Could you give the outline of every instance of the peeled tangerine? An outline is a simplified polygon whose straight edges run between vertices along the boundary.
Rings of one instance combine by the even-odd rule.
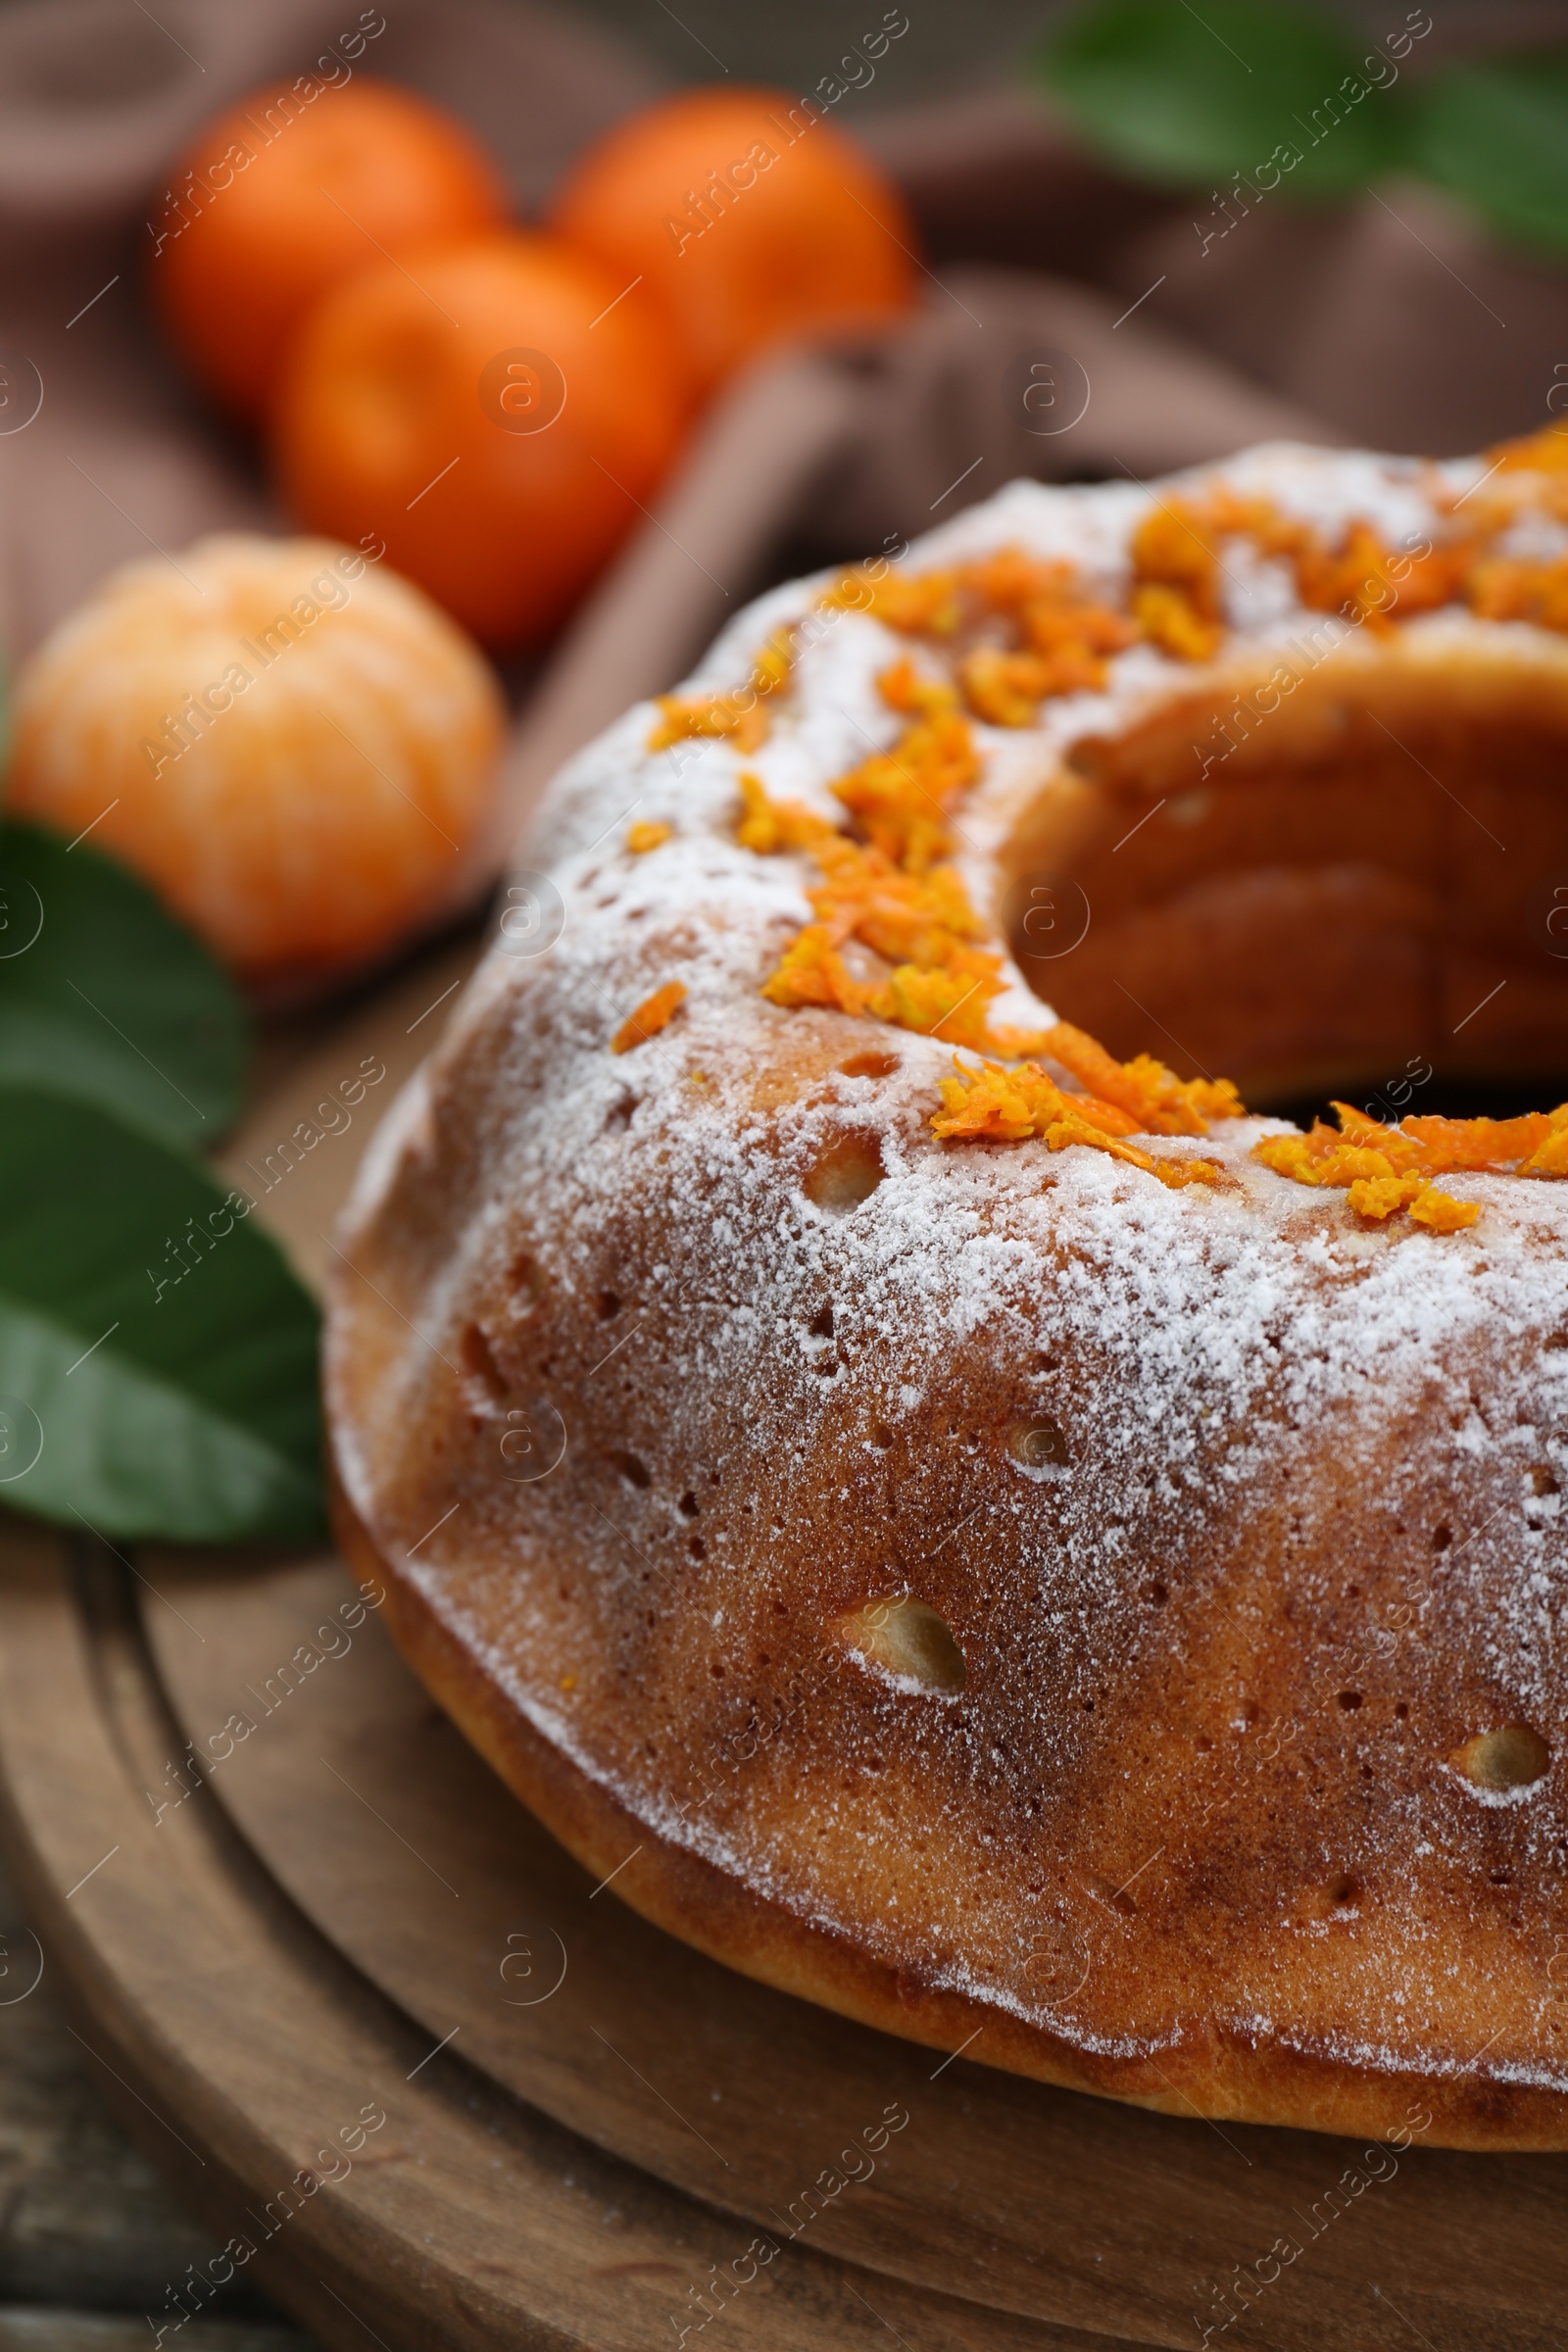
[[[81,834],[136,870],[233,970],[265,994],[292,994],[369,961],[447,904],[488,804],[505,715],[493,674],[468,638],[416,589],[383,565],[378,545],[236,534],[209,536],[177,558],[141,561],[114,574],[36,651],[20,677],[6,808],[73,838]]]

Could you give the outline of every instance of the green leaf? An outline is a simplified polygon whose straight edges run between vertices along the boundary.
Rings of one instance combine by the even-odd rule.
[[[317,1310],[270,1239],[249,1221],[244,1195],[227,1194],[198,1167],[89,1104],[32,1087],[0,1082],[0,1500],[109,1536],[208,1542],[314,1536],[321,1526]]]
[[[1180,185],[1253,175],[1275,161],[1281,194],[1326,196],[1360,187],[1403,159],[1402,106],[1391,94],[1398,70],[1385,54],[1364,51],[1331,17],[1278,0],[1207,0],[1190,9],[1183,0],[1092,0],[1038,53],[1038,72],[1089,139],[1116,163],[1140,175]]]
[[[1548,253],[1568,250],[1568,58],[1556,52],[1451,69],[1435,75],[1419,94],[1413,143],[1413,159],[1430,176],[1470,204],[1493,228],[1509,238]]]
[[[71,849],[46,831],[15,821],[0,827],[0,1080],[37,1085],[99,1104],[176,1146],[212,1149],[238,1112],[249,1044],[248,1014],[231,983],[201,945],[174,921],[140,881],[82,842]]]

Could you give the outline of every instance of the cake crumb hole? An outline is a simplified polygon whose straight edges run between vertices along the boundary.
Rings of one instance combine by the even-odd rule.
[[[966,1688],[966,1663],[949,1625],[936,1609],[909,1594],[874,1598],[839,1622],[839,1633],[846,1645],[888,1674],[937,1692],[956,1693]]]
[[[1052,1419],[1041,1417],[1015,1423],[1007,1435],[1007,1450],[1013,1461],[1024,1470],[1035,1473],[1067,1465],[1069,1456],[1065,1439],[1058,1425]]]
[[[833,1214],[845,1214],[865,1200],[882,1181],[886,1172],[875,1141],[854,1135],[843,1137],[823,1150],[806,1175],[803,1190],[815,1205]]]
[[[1544,1740],[1529,1724],[1513,1723],[1476,1735],[1462,1744],[1449,1759],[1455,1769],[1479,1788],[1495,1792],[1532,1786],[1545,1775],[1551,1754]]]
[[[469,1323],[463,1332],[459,1351],[464,1371],[469,1382],[490,1404],[505,1404],[510,1394],[509,1385],[493,1354],[487,1337],[476,1323]]]

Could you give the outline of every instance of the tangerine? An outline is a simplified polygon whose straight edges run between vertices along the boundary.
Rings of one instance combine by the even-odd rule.
[[[505,714],[493,674],[475,648],[420,592],[366,552],[316,539],[275,540],[235,532],[211,536],[173,559],[145,559],[113,574],[33,654],[19,676],[6,808],[71,837],[84,834],[138,872],[232,969],[262,992],[294,995],[375,957],[441,908],[488,806]]]
[[[149,224],[154,238],[151,282],[155,306],[177,349],[203,384],[231,412],[250,422],[269,406],[281,351],[313,304],[342,279],[433,237],[473,233],[504,221],[508,201],[497,169],[475,137],[451,115],[413,93],[368,76],[335,86],[304,74],[294,81],[262,88],[211,122],[187,153],[161,215]]]
[[[308,526],[353,541],[369,532],[384,539],[392,561],[487,643],[517,645],[548,633],[586,587],[637,515],[678,448],[691,404],[688,374],[672,327],[647,297],[558,239],[529,231],[512,231],[410,254],[404,267],[381,265],[329,295],[303,328],[287,367],[274,416],[273,451],[282,493]]]
[[[905,312],[915,300],[915,233],[899,191],[858,147],[829,124],[816,104],[763,88],[691,90],[651,106],[612,128],[574,166],[551,206],[551,226],[603,261],[621,286],[637,279],[670,312],[705,391],[771,344],[792,336]]]

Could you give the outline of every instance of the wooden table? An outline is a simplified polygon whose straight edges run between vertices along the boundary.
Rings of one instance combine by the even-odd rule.
[[[145,2315],[163,2305],[167,2284],[208,2254],[209,2234],[165,2184],[108,2109],[46,1976],[37,1982],[37,1948],[8,1880],[0,1876],[0,2352],[145,2352],[151,2340]],[[241,2291],[226,2298],[220,2317],[190,2324],[177,2339],[183,2352],[309,2352],[309,2343],[259,2293]]]

